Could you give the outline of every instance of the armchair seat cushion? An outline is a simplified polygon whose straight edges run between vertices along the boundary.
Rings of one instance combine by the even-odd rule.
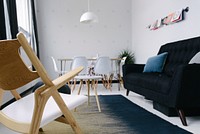
[[[31,94],[9,105],[2,110],[3,113],[10,118],[20,122],[29,123],[30,123],[32,118],[34,106],[34,93],[31,93]],[[42,119],[40,126],[41,127],[47,124],[47,123],[56,119],[62,115],[62,113],[56,103],[52,97],[50,97],[45,107]],[[82,95],[71,95],[60,93],[61,96],[68,108],[71,110],[82,104],[87,101],[87,97]],[[51,118],[48,117],[50,116]],[[56,107],[58,108],[55,108]]]

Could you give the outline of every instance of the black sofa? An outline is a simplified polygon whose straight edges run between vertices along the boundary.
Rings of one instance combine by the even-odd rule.
[[[185,118],[186,112],[189,115],[194,115],[200,113],[200,64],[188,64],[191,59],[192,59],[194,55],[200,51],[200,37],[196,37],[194,38],[168,43],[162,46],[159,51],[158,54],[165,52],[169,52],[162,72],[160,73],[153,72],[151,73],[144,73],[143,71],[145,64],[125,64],[122,69],[123,69],[123,76],[124,86],[127,90],[127,95],[129,94],[129,90],[139,94],[144,96],[144,97],[153,101],[153,107],[163,113],[169,116],[173,116],[175,111],[176,115],[179,115],[181,119],[183,125],[188,125]]]

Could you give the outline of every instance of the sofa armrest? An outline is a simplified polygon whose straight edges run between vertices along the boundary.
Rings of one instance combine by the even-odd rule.
[[[122,67],[123,72],[123,76],[124,76],[130,73],[139,73],[143,72],[144,66],[144,64],[124,64]]]
[[[176,107],[188,107],[188,108],[200,106],[200,68],[200,64],[189,64],[187,65],[182,65],[177,68],[173,76],[172,85],[170,92],[170,98],[175,98],[170,101],[176,101],[172,103],[175,104]]]

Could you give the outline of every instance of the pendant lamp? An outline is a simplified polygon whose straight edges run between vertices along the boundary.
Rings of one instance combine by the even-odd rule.
[[[98,17],[97,17],[95,13],[94,15],[94,13],[90,11],[90,5],[89,0],[88,1],[88,11],[83,14],[80,19],[80,22],[83,23],[91,23],[98,22]]]

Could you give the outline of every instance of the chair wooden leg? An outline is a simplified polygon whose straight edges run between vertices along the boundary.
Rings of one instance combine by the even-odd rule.
[[[93,88],[97,88],[98,84],[98,80],[94,80],[94,84]]]
[[[29,133],[32,134],[37,134],[38,133],[40,128],[40,124],[41,120],[45,105],[47,101],[46,99],[40,99],[39,103],[38,101],[37,103],[39,104],[35,106],[38,106],[36,107],[33,115],[33,119],[31,125],[31,127]]]
[[[62,99],[58,92],[56,92],[52,95],[57,104],[65,117],[66,117],[66,120],[72,128],[76,134],[82,134],[81,129],[77,122],[75,120],[73,116],[70,111],[65,104],[65,103]]]
[[[102,82],[105,88],[107,88],[107,85],[106,80],[104,75],[103,74],[102,81]]]
[[[115,74],[111,74],[109,77],[109,82],[111,88],[112,86],[112,82],[114,75]]]
[[[94,89],[95,84],[95,80],[92,80],[91,83],[91,89]]]
[[[109,79],[107,75],[105,75],[106,87],[106,89],[109,89],[110,84],[109,83]]]
[[[121,87],[123,87],[123,81],[122,77],[118,74],[118,76],[119,82]]]
[[[186,118],[183,110],[181,109],[177,109],[177,111],[182,123],[184,126],[187,126]]]

